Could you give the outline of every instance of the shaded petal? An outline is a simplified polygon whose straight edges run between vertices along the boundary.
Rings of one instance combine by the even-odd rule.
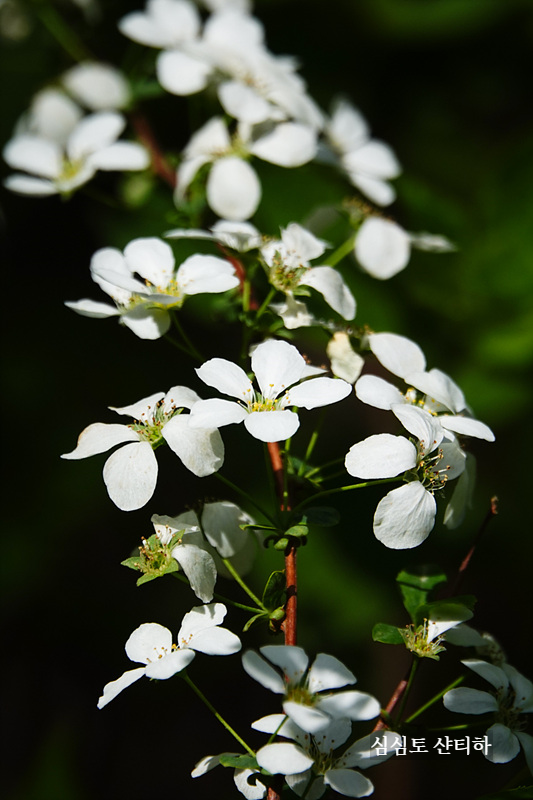
[[[281,669],[291,684],[299,683],[306,671],[308,664],[308,658],[303,648],[295,646],[283,645],[267,645],[259,648],[262,655]]]
[[[300,284],[310,286],[322,294],[325,300],[332,309],[341,315],[344,319],[351,320],[355,317],[356,309],[356,305],[355,300],[351,292],[345,283],[340,273],[331,267],[326,266],[310,268],[300,281]]]
[[[235,156],[225,156],[214,163],[209,175],[206,188],[208,204],[220,217],[230,220],[242,221],[247,219],[255,213],[261,198],[261,184],[254,169],[246,162]]]
[[[95,318],[106,318],[119,315],[120,311],[116,308],[105,303],[95,301],[88,299],[84,299],[77,301],[67,301],[63,304],[80,315]]]
[[[194,474],[199,477],[210,475],[219,470],[224,461],[224,446],[220,434],[217,429],[193,428],[190,424],[190,417],[186,415],[176,415],[163,428],[162,433],[163,437],[185,466]]]
[[[116,445],[126,442],[139,442],[139,435],[126,425],[117,424],[93,423],[84,429],[79,436],[77,446],[72,452],[61,455],[62,458],[72,460],[82,459],[97,454],[105,452]]]
[[[369,217],[362,224],[355,241],[355,255],[360,265],[370,274],[374,277],[382,280],[389,279],[405,268],[409,261],[411,249],[410,239],[407,233],[394,222],[376,217]]]
[[[373,333],[368,335],[368,343],[371,350],[382,365],[388,370],[399,377],[403,378],[410,373],[425,369],[426,362],[424,354],[419,346],[408,338],[392,333]]]
[[[240,121],[253,125],[271,119],[279,119],[283,117],[283,112],[275,107],[259,94],[255,88],[236,80],[229,80],[220,84],[218,88],[218,97],[226,113]]]
[[[434,498],[418,481],[414,481],[391,491],[378,504],[374,517],[374,533],[377,539],[391,549],[405,549],[415,547],[422,543],[428,536],[434,525],[436,510],[436,503]]]
[[[345,465],[349,474],[357,478],[370,479],[394,477],[416,466],[417,462],[417,451],[414,445],[409,440],[402,436],[395,436],[391,434],[379,434],[373,435],[351,447],[345,458]]]
[[[470,506],[475,480],[475,461],[472,455],[466,454],[466,458],[463,471],[455,485],[453,493],[447,505],[444,516],[443,521],[446,526],[452,530],[458,527],[463,520],[468,506]]]
[[[323,711],[335,718],[348,718],[352,720],[368,720],[377,716],[380,712],[380,705],[376,698],[367,693],[354,690],[339,692],[319,699],[316,706],[319,710]]]
[[[494,696],[484,691],[464,687],[460,687],[446,692],[443,697],[443,704],[449,710],[454,712],[470,714],[482,714],[498,711],[498,704]]]
[[[502,668],[508,677],[515,694],[513,705],[514,708],[523,712],[528,713],[533,712],[533,683],[515,668],[509,664],[503,662]]]
[[[268,745],[258,750],[256,756],[258,765],[272,774],[279,774],[290,775],[302,772],[310,767],[315,762],[301,748],[294,744],[290,743],[276,743]]]
[[[260,774],[258,770],[246,769],[236,769],[233,778],[236,786],[241,794],[248,800],[260,800],[266,795],[267,789],[260,779]],[[248,781],[254,775],[259,776],[252,782]]]
[[[507,690],[509,686],[509,680],[505,671],[501,668],[495,665],[479,659],[466,659],[461,662],[470,669],[493,685],[497,689],[503,689]]]
[[[191,587],[196,596],[205,603],[209,603],[213,598],[214,587],[217,579],[217,570],[212,556],[201,545],[202,534],[191,533],[183,537],[181,543],[173,548],[171,555],[179,563],[188,579]]]
[[[326,690],[339,688],[348,684],[352,684],[356,683],[356,679],[353,673],[341,662],[336,658],[330,655],[319,653],[315,659],[309,671],[307,686],[310,692],[314,693]]]
[[[242,549],[249,539],[250,532],[239,527],[243,524],[251,524],[255,521],[235,504],[228,501],[205,503],[202,513],[202,525],[204,533],[209,542],[217,551],[222,558],[229,558]]]
[[[188,646],[189,641],[201,631],[212,628],[222,623],[226,615],[227,611],[226,606],[220,603],[213,603],[206,605],[194,607],[191,611],[184,615],[178,637],[179,646]]]
[[[531,773],[533,773],[533,736],[525,732],[521,731],[515,731],[515,734],[519,741],[523,749],[527,765]]]
[[[133,240],[124,248],[124,257],[131,273],[137,273],[160,290],[166,288],[174,276],[175,261],[172,249],[167,243],[156,237],[146,237]]]
[[[295,167],[303,165],[313,159],[316,153],[316,133],[312,128],[298,123],[288,122],[277,125],[272,132],[258,139],[250,148],[251,153],[262,159],[280,166],[289,167]]]
[[[157,482],[158,467],[156,458],[151,445],[147,442],[137,442],[124,446],[110,456],[104,466],[103,475],[109,496],[118,508],[125,511],[135,510],[145,505],[152,496]]]
[[[374,407],[386,410],[390,410],[393,404],[400,404],[406,401],[403,395],[394,385],[379,377],[372,375],[363,375],[355,385],[355,393],[359,400]]]
[[[487,735],[490,747],[486,758],[493,763],[507,763],[515,758],[518,754],[520,750],[520,742],[516,735],[506,726],[500,723],[496,723],[487,730]]]
[[[331,372],[338,377],[352,384],[359,378],[364,365],[364,359],[352,349],[349,336],[345,332],[339,331],[334,333],[327,346],[326,351],[331,364]]]
[[[298,415],[288,410],[273,410],[271,411],[258,411],[247,414],[244,420],[244,425],[250,434],[261,441],[266,442],[275,442],[284,441],[292,437],[299,427],[299,420]]]
[[[440,444],[444,436],[444,432],[440,424],[440,419],[437,419],[423,409],[404,403],[398,404],[394,404],[391,409],[395,415],[400,421],[404,427],[418,439],[424,453],[430,453]]]
[[[327,714],[321,711],[319,708],[313,707],[289,700],[283,703],[283,709],[293,722],[304,731],[313,734],[325,729],[331,723],[331,717]],[[279,735],[284,735],[283,728]]]
[[[162,87],[171,93],[180,96],[187,96],[203,90],[207,85],[213,68],[205,61],[178,50],[168,50],[158,55],[156,63],[156,72],[158,80]]]
[[[246,673],[264,687],[277,694],[285,695],[286,684],[277,671],[266,662],[259,654],[252,650],[247,650],[242,657],[242,664]]]
[[[456,416],[440,415],[439,422],[447,429],[460,434],[483,439],[490,442],[495,441],[495,436],[491,429],[485,424],[478,420],[466,417]]]
[[[370,734],[357,741],[347,749],[337,763],[339,767],[352,767],[356,766],[363,769],[367,768],[375,764],[379,764],[393,756],[398,746],[399,734],[392,731],[384,730]],[[378,748],[373,746],[378,738],[383,747]],[[385,753],[381,755],[377,755],[378,751],[385,749]]]
[[[248,412],[236,402],[213,398],[215,399],[201,400],[191,409],[190,420],[190,427],[193,428],[211,429],[229,424],[243,422],[248,416]]]
[[[418,389],[428,396],[428,397],[441,403],[454,412],[459,412],[465,409],[466,404],[464,396],[461,390],[455,382],[447,375],[441,371],[435,368],[427,372],[423,371],[409,372],[403,376],[406,382]]]
[[[324,783],[330,786],[332,789],[345,796],[352,797],[365,797],[373,793],[374,787],[370,780],[360,773],[350,769],[337,769],[333,768],[325,772],[324,777]]]
[[[145,673],[145,667],[142,667],[127,671],[120,677],[104,686],[103,693],[98,702],[97,706],[100,710],[120,693],[124,689],[141,678]]]
[[[121,316],[121,322],[135,334],[140,338],[146,340],[155,340],[163,336],[170,329],[171,320],[168,311],[164,309],[154,308],[148,308],[139,306]]]
[[[230,361],[220,358],[212,358],[203,364],[200,368],[196,369],[196,373],[201,380],[209,386],[215,388],[222,393],[229,395],[247,403],[253,399],[253,390],[252,383],[242,368]]]

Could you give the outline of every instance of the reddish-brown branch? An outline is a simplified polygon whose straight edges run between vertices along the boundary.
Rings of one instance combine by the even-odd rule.
[[[150,153],[153,172],[161,177],[173,190],[177,185],[176,170],[171,167],[160,148],[154,133],[147,119],[139,111],[131,112],[130,119],[133,127],[140,141]]]
[[[476,535],[472,545],[460,565],[456,579],[450,594],[453,596],[457,594],[461,585],[463,578],[478,544],[484,534],[491,519],[498,514],[498,498],[494,495],[490,501],[490,507],[486,514]]]
[[[224,255],[224,256],[233,266],[239,281],[239,289],[242,295],[244,291],[244,286],[246,279],[246,271],[241,261],[229,252],[223,245],[219,243],[218,247]],[[252,286],[249,286],[249,299],[248,308],[254,311],[259,308],[259,303],[254,293]]]
[[[387,705],[384,710],[386,714],[390,716],[402,698],[408,686],[408,678],[404,678],[398,683]],[[372,732],[378,731],[388,727],[388,724],[381,715]]]

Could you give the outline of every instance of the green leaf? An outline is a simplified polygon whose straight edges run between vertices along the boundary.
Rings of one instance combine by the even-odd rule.
[[[265,612],[261,612],[251,617],[245,624],[243,628],[243,632],[247,632],[252,626],[254,623],[267,616]]]
[[[160,575],[150,574],[145,574],[141,576],[137,579],[136,585],[138,586],[156,579]]]
[[[316,506],[307,508],[301,521],[311,525],[315,525],[319,527],[332,527],[338,524],[340,520],[340,515],[336,508],[325,506]]]
[[[429,593],[437,586],[441,583],[447,580],[446,576],[438,567],[432,566],[424,566],[415,572],[410,572],[403,570],[399,573],[396,579],[399,585],[404,605],[410,616],[413,622],[416,622],[417,611],[420,606],[425,604]]]
[[[285,577],[285,573],[282,569],[281,571],[274,571],[269,577],[265,586],[262,598],[263,605],[270,611],[273,611],[285,602],[285,592],[286,586]]]
[[[241,769],[249,769],[260,770],[255,757],[256,756],[246,755],[239,755],[223,754],[220,758],[220,764],[225,767],[231,767]]]
[[[398,627],[385,623],[378,623],[373,627],[372,634],[372,640],[388,644],[403,644],[404,642],[403,638],[398,628]]]
[[[298,524],[290,527],[285,533],[285,537],[291,537],[300,538],[309,535],[309,529],[306,525],[302,524]]]
[[[476,597],[469,595],[465,595],[460,597],[433,602],[419,606],[416,612],[414,622],[418,625],[422,624],[425,619],[435,621],[458,620],[462,622],[469,620],[473,615],[473,608],[476,601]]]

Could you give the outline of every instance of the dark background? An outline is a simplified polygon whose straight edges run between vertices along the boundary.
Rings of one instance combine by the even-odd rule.
[[[358,687],[386,701],[409,663],[404,651],[370,642],[373,622],[406,623],[393,581],[398,570],[410,564],[437,562],[452,576],[480,525],[493,494],[499,495],[499,515],[491,523],[471,565],[464,588],[479,597],[474,624],[498,637],[511,663],[531,677],[531,364],[533,355],[532,126],[530,66],[533,19],[530,0],[374,0],[315,2],[265,0],[256,5],[272,51],[297,55],[312,95],[325,109],[339,92],[347,96],[366,114],[375,136],[392,144],[404,168],[393,213],[407,230],[443,233],[459,245],[457,253],[437,255],[415,252],[407,270],[385,284],[372,280],[347,259],[344,271],[358,300],[358,322],[410,336],[422,345],[429,363],[449,373],[461,385],[476,415],[496,431],[496,444],[472,443],[479,462],[473,510],[458,531],[447,531],[440,522],[422,547],[408,553],[385,550],[371,535],[372,512],[383,492],[341,498],[342,526],[315,534],[300,556],[300,642],[309,652],[328,651],[347,661],[359,679]],[[159,450],[160,478],[153,500],[146,508],[124,515],[109,502],[101,478],[103,456],[72,464],[58,457],[73,448],[79,431],[93,420],[116,421],[106,405],[121,405],[178,383],[199,387],[166,343],[143,342],[115,323],[75,317],[62,301],[100,295],[87,270],[91,255],[99,246],[123,246],[138,235],[160,235],[173,221],[168,189],[156,184],[148,204],[115,209],[98,202],[94,194],[127,196],[128,185],[103,175],[68,202],[19,197],[2,190],[2,221],[7,243],[2,310],[4,333],[4,531],[2,539],[4,676],[4,796],[10,800],[78,800],[164,795],[234,797],[230,772],[218,770],[194,783],[187,775],[200,756],[234,748],[179,679],[149,686],[142,680],[100,713],[94,705],[103,685],[129,667],[122,645],[139,622],[154,620],[175,630],[192,597],[168,578],[136,589],[133,573],[118,565],[149,532],[151,513],[179,514],[199,489],[172,454]],[[55,9],[96,56],[119,65],[131,65],[142,51],[118,35],[112,22],[137,5],[115,1],[105,3],[105,16],[87,25],[79,11],[66,3],[7,3],[22,13],[27,34],[14,40],[3,35],[1,141],[6,142],[34,92],[73,63],[45,25]],[[445,797],[470,798],[527,780],[521,755],[509,765],[493,766],[480,757],[455,761],[394,759],[372,775],[377,800],[422,800]],[[317,166],[282,172],[260,165],[265,201],[256,224],[267,233],[309,214],[338,192]],[[250,721],[278,709],[268,692],[217,658],[197,657],[193,676],[246,738]],[[144,103],[164,147],[177,153],[191,134],[187,102],[166,96]],[[390,424],[384,413],[350,404],[322,454],[345,452],[348,429],[351,443]],[[245,468],[251,480],[264,481],[262,453],[237,430],[225,429],[227,476],[238,480]],[[207,338],[198,304],[191,300],[183,315],[190,335],[203,337],[206,352],[230,346],[233,333],[216,315]],[[425,662],[413,708],[458,675],[457,653],[448,652],[437,665]],[[211,477],[201,485],[206,497],[224,498],[220,484]],[[270,550],[266,564],[258,566],[256,587],[279,562]],[[236,610],[228,612],[229,625],[237,630],[244,621]],[[265,642],[260,629],[245,641],[253,647]],[[6,32],[6,8],[0,8],[0,31]]]

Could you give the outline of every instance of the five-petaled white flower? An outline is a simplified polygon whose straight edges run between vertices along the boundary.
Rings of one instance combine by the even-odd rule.
[[[135,239],[126,246],[123,254],[115,248],[104,248],[97,251],[91,259],[91,277],[116,302],[116,307],[87,299],[65,304],[81,315],[98,318],[120,315],[120,321],[142,339],[158,339],[167,332],[171,323],[169,311],[181,307],[186,297],[198,294],[224,292],[238,286],[239,280],[232,265],[226,260],[214,256],[197,254],[189,257],[175,270],[175,260],[171,247],[160,239],[152,237]]]
[[[444,429],[439,420],[424,409],[404,404],[392,404],[391,409],[406,429],[419,439],[417,447],[405,437],[388,434],[373,435],[351,447],[345,458],[345,465],[349,474],[357,478],[372,479],[391,478],[413,470],[417,471],[417,479],[411,480],[404,485],[389,492],[378,504],[374,517],[374,535],[386,546],[393,549],[415,548],[426,539],[434,525],[436,510],[435,492],[443,488],[447,481],[459,477],[465,470],[465,454],[459,445],[455,436]]]
[[[217,575],[217,569],[210,548],[197,524],[193,520],[191,525],[180,517],[172,517],[154,514],[151,518],[157,537],[163,545],[169,545],[175,535],[179,534],[179,542],[172,547],[170,554],[179,565],[185,574],[193,591],[200,600],[205,603],[212,601]]]
[[[219,627],[228,611],[223,604],[215,603],[196,607],[184,615],[177,639],[177,645],[173,644],[170,630],[156,623],[144,623],[131,634],[125,645],[126,653],[131,661],[142,663],[146,666],[127,671],[118,679],[106,685],[98,702],[98,708],[102,708],[117,696],[120,692],[143,676],[154,679],[167,679],[181,671],[194,659],[196,651],[211,655],[231,655],[242,649],[240,639],[228,629]]]
[[[533,683],[506,662],[499,666],[477,659],[462,660],[463,664],[490,683],[496,691],[489,692],[463,687],[450,690],[444,694],[443,701],[445,707],[451,711],[469,714],[494,714],[497,721],[486,730],[490,746],[486,755],[487,759],[494,763],[506,763],[515,758],[522,746],[529,770],[533,773],[533,736],[525,732],[521,714],[533,713]]]
[[[340,401],[350,393],[351,385],[342,380],[322,377],[303,379],[322,370],[308,366],[302,356],[294,346],[282,341],[269,340],[257,346],[252,355],[252,369],[259,385],[260,392],[256,392],[251,381],[241,367],[225,359],[213,358],[206,362],[196,371],[202,381],[224,393],[237,398],[237,402],[220,399],[210,399],[197,403],[191,411],[191,426],[212,428],[242,422],[251,435],[265,442],[274,442],[289,439],[299,428],[298,415],[289,410],[290,405],[311,409]]]
[[[335,719],[368,720],[378,716],[380,709],[379,702],[369,694],[354,690],[335,692],[330,691],[356,682],[355,676],[336,657],[320,653],[308,670],[309,660],[304,650],[298,646],[270,645],[259,648],[263,657],[251,650],[244,653],[242,659],[244,670],[262,685],[277,694],[284,695],[283,710],[299,727],[310,733],[316,733],[325,729]],[[281,669],[281,674],[271,664]]]
[[[153,495],[157,481],[158,467],[154,450],[165,441],[189,470],[200,478],[216,472],[222,465],[224,457],[224,445],[217,429],[193,429],[190,425],[190,415],[182,413],[183,409],[192,409],[200,399],[194,391],[182,386],[175,386],[165,394],[157,393],[128,406],[120,408],[109,407],[120,414],[133,417],[134,423],[128,425],[118,424],[92,423],[80,433],[76,450],[61,456],[70,460],[80,459],[105,452],[116,445],[124,445],[107,459],[102,473],[111,500],[122,510],[135,510],[145,505]]]
[[[148,153],[142,145],[134,142],[116,141],[125,128],[126,120],[121,114],[113,111],[101,111],[86,116],[77,123],[68,136],[64,147],[57,141],[29,133],[18,134],[8,142],[3,151],[3,157],[9,166],[23,172],[8,176],[5,182],[6,188],[19,193],[40,196],[70,193],[91,179],[98,170],[114,171],[147,169],[150,160]]]
[[[379,749],[373,746],[378,734],[370,734],[350,745],[342,754],[336,755],[335,750],[346,742],[351,732],[351,723],[346,719],[335,720],[326,729],[311,735],[295,724],[293,720],[282,714],[272,714],[251,724],[254,729],[270,734],[278,733],[281,737],[291,739],[294,743],[275,742],[259,749],[257,753],[257,764],[272,774],[283,774],[290,788],[300,797],[305,796],[306,800],[318,800],[329,787],[343,796],[354,797],[365,797],[372,794],[374,787],[371,781],[361,774],[357,769],[365,769],[389,759],[395,752],[394,748],[399,736],[391,731],[381,731],[379,737]]]
[[[291,223],[287,228],[281,230],[281,240],[273,240],[260,249],[268,269],[268,276],[271,284],[287,296],[287,303],[274,307],[282,318],[287,328],[300,327],[300,318],[305,308],[305,304],[295,300],[294,295],[300,293],[299,287],[311,287],[320,293],[331,308],[347,320],[354,319],[356,308],[355,299],[339,272],[330,266],[311,266],[310,261],[318,258],[325,252],[326,244],[297,223]]]

